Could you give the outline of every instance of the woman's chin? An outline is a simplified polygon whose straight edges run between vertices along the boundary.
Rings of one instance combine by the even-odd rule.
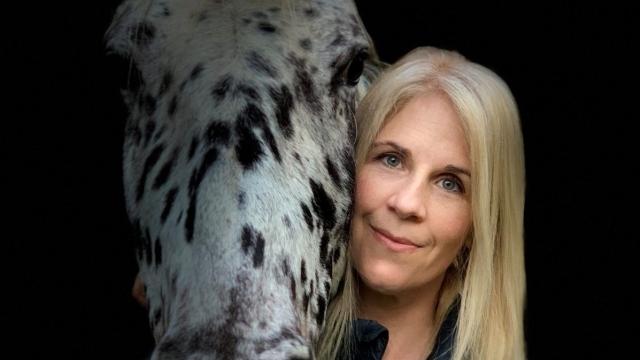
[[[375,264],[367,264],[366,268],[362,271],[358,271],[364,285],[372,290],[380,293],[389,295],[401,292],[406,288],[407,284],[408,274],[396,265],[383,262],[379,262]]]

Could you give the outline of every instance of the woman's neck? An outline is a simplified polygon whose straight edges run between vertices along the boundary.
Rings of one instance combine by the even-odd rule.
[[[396,294],[383,294],[372,289],[360,282],[358,312],[359,317],[377,321],[389,330],[389,341],[384,355],[384,359],[425,359],[430,351],[432,341],[435,337],[435,312],[438,300],[439,289],[442,281],[441,279],[422,288],[409,290]]]

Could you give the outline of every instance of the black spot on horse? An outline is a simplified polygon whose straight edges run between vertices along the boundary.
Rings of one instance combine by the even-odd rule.
[[[325,166],[330,176],[332,181],[338,190],[339,189],[341,188],[341,179],[339,174],[333,162],[328,156],[329,155],[325,155]]]
[[[237,122],[249,127],[264,127],[266,124],[266,117],[264,113],[253,103],[249,103],[239,114],[237,118]]]
[[[272,33],[276,32],[277,29],[273,24],[265,22],[260,22],[258,25],[258,29],[266,33]]]
[[[189,244],[193,239],[193,234],[195,222],[197,195],[199,187],[204,177],[209,169],[215,162],[218,156],[218,150],[215,148],[210,148],[206,153],[200,165],[192,174],[189,185],[189,194],[190,198],[185,223],[186,240]]]
[[[344,244],[347,244],[350,236],[350,223],[353,211],[352,209],[353,201],[353,197],[350,197],[346,206],[347,210],[345,216],[344,215],[344,220],[341,226],[341,230],[340,239]]]
[[[254,268],[261,267],[263,263],[264,259],[264,251],[265,241],[263,235],[259,232],[258,231],[256,238],[256,243],[254,251],[253,260],[253,264]]]
[[[301,284],[305,284],[307,280],[306,267],[306,265],[304,259],[301,262],[300,277],[301,275]]]
[[[299,69],[304,70],[306,66],[306,60],[305,58],[296,56],[296,54],[290,52],[286,59],[295,69]]]
[[[301,39],[299,42],[300,47],[305,50],[309,51],[312,47],[312,43],[310,39],[306,38],[305,39]]]
[[[260,95],[254,88],[249,86],[245,84],[238,84],[236,88],[237,92],[245,96],[250,100],[256,101],[260,101],[261,99]]]
[[[293,303],[294,301],[294,304],[297,298],[296,283],[294,278],[293,275],[291,275],[289,276],[290,284],[290,295]]]
[[[200,63],[193,68],[189,76],[189,79],[192,81],[196,80],[200,75],[202,72],[204,68],[204,64]]]
[[[235,148],[236,156],[238,160],[243,167],[244,170],[251,170],[264,154],[260,140],[257,137],[249,124],[244,121],[239,121],[236,122],[235,130],[238,141]]]
[[[273,134],[268,126],[264,113],[256,106],[250,103],[245,108],[238,116],[236,124],[236,132],[238,133],[240,141],[236,147],[236,152],[241,163],[245,169],[251,168],[263,153],[260,142],[257,138],[252,130],[253,126],[261,128],[264,137],[276,160],[281,163],[280,154]],[[243,154],[244,158],[239,157]]]
[[[243,228],[241,236],[241,247],[245,255],[248,254],[250,248],[253,247],[253,241],[254,243],[253,237],[254,237],[253,233],[253,229],[250,226],[246,225]]]
[[[276,13],[280,11],[280,7],[272,7],[267,10],[272,13]]]
[[[309,295],[312,299],[314,292],[314,281],[313,278],[310,282],[310,286]]]
[[[154,148],[150,155],[146,159],[144,164],[143,171],[139,180],[136,195],[136,202],[139,202],[143,195],[147,177],[150,172],[157,162],[161,155],[164,150],[164,144],[160,144]]]
[[[243,23],[243,24],[247,25],[251,23],[252,21],[252,20],[248,18],[244,18],[242,19]]]
[[[131,33],[131,39],[137,46],[141,47],[145,47],[149,45],[154,39],[156,34],[156,30],[154,25],[148,22],[143,21],[138,24],[133,26]]]
[[[292,226],[290,218],[286,215],[283,217],[283,221],[284,225],[288,228],[292,228],[290,227]]]
[[[332,255],[332,260],[333,264],[336,264],[340,258],[341,252],[341,248],[342,247],[338,246],[333,250]]]
[[[156,238],[154,249],[154,253],[155,263],[156,269],[162,262],[162,248],[160,238]]]
[[[159,88],[157,97],[159,98],[165,94],[172,84],[173,82],[173,76],[171,72],[170,71],[166,71],[164,75]]]
[[[263,134],[277,162],[281,163],[281,158],[277,145],[275,138],[269,127],[265,124],[263,128]]]
[[[355,163],[353,151],[353,148],[349,147],[345,147],[341,153],[341,163],[346,177],[343,182],[345,192],[348,194],[353,195],[354,188],[355,174]]]
[[[279,126],[285,138],[290,139],[293,135],[294,131],[290,116],[293,105],[293,98],[291,93],[285,85],[282,85],[280,89],[270,88],[269,93],[275,105],[275,115]]]
[[[310,296],[308,293],[304,292],[303,297],[303,307],[304,313],[307,313],[309,304]]]
[[[282,260],[281,265],[282,273],[287,276],[291,274],[291,271],[289,263],[286,257],[283,257]]]
[[[196,198],[192,196],[190,199],[185,222],[185,237],[188,244],[192,241],[193,237],[195,218],[195,212]]]
[[[174,95],[171,100],[167,109],[167,112],[170,117],[172,117],[176,111],[178,99],[177,100],[177,95]]]
[[[316,314],[316,322],[318,326],[322,325],[324,321],[325,312],[326,308],[326,302],[325,298],[321,295],[320,296],[319,294],[317,306],[318,304],[318,311]]]
[[[179,92],[183,92],[185,88],[189,82],[189,81],[188,77],[187,79],[183,80],[180,85],[179,90]]]
[[[151,140],[153,134],[156,128],[156,124],[154,120],[150,119],[145,126],[144,143],[143,147],[146,147],[149,142],[149,140]]]
[[[338,33],[334,39],[330,44],[329,46],[331,47],[335,47],[340,46],[346,43],[346,40],[344,36],[340,33]]]
[[[322,108],[315,86],[308,71],[306,70],[306,66],[304,60],[293,57],[293,63],[295,67],[295,71],[294,86],[297,98],[303,101],[313,113],[317,115],[321,112]]]
[[[161,224],[164,224],[171,210],[175,200],[176,194],[177,196],[178,188],[176,187],[172,187],[168,192],[165,197],[164,205],[165,204],[163,211],[161,215]]]
[[[238,202],[238,206],[240,209],[244,208],[245,203],[246,199],[246,193],[244,192],[240,192],[237,197]]]
[[[156,190],[160,188],[168,179],[178,154],[178,150],[176,149],[170,159],[164,164],[156,177],[153,185],[153,189]]]
[[[312,207],[315,214],[322,220],[323,228],[326,232],[330,231],[336,224],[336,215],[335,217],[336,210],[334,202],[326,192],[322,184],[316,182],[310,179],[310,186],[313,192]]]
[[[333,276],[333,265],[332,258],[330,255],[326,257],[322,263],[323,267],[326,269],[328,276],[332,278]]]
[[[253,255],[252,260],[254,268],[262,266],[264,259],[264,251],[265,241],[263,235],[248,225],[244,225],[241,236],[241,247],[245,255],[248,255],[249,250],[253,248]]]
[[[214,163],[217,159],[218,155],[218,150],[215,148],[209,148],[205,154],[201,163],[198,169],[197,174],[195,178],[193,183],[190,183],[190,189],[191,195],[195,195],[204,177],[209,169]]]
[[[188,154],[188,160],[191,160],[199,144],[199,138],[196,136],[195,135],[192,139],[189,149]]]
[[[220,80],[213,86],[212,91],[212,95],[214,99],[218,102],[223,101],[229,91],[229,89],[232,85],[233,81],[231,77],[227,75]]]
[[[324,232],[322,235],[320,245],[320,260],[326,268],[326,261],[328,253],[329,236],[327,232]]]
[[[172,16],[171,15],[171,13],[169,8],[166,5],[164,6],[163,7],[162,15],[166,17]]]
[[[312,19],[318,16],[318,12],[313,8],[306,8],[304,11],[305,16],[306,16],[311,19]]]
[[[246,60],[250,67],[259,73],[273,78],[277,77],[277,72],[274,66],[265,58],[256,52],[252,51],[247,55]]]
[[[153,141],[156,142],[159,140],[166,130],[166,125],[163,125],[157,133],[156,131],[154,138],[153,136]]]
[[[301,207],[303,214],[304,219],[308,226],[310,232],[313,232],[313,228],[314,230],[312,215],[307,205],[301,202]]]
[[[213,120],[209,125],[205,133],[205,138],[208,145],[221,145],[228,146],[230,141],[231,131],[227,124],[219,121]]]
[[[154,327],[160,322],[161,318],[161,309],[160,307],[156,309],[155,309],[153,314],[152,321],[152,328]]]

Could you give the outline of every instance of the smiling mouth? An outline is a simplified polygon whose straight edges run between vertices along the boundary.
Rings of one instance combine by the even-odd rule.
[[[392,235],[384,231],[371,226],[375,238],[385,246],[391,250],[396,251],[412,251],[418,249],[419,247],[406,239],[398,238],[393,237]]]

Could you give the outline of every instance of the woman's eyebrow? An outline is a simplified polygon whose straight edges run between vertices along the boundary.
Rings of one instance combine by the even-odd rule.
[[[372,148],[374,148],[382,146],[389,146],[393,148],[399,153],[404,156],[407,156],[411,154],[410,150],[407,149],[403,147],[392,141],[384,141],[380,142],[374,142],[372,146]]]
[[[450,172],[456,174],[461,174],[465,175],[470,178],[471,178],[470,172],[466,169],[449,164],[444,169],[445,171]]]

